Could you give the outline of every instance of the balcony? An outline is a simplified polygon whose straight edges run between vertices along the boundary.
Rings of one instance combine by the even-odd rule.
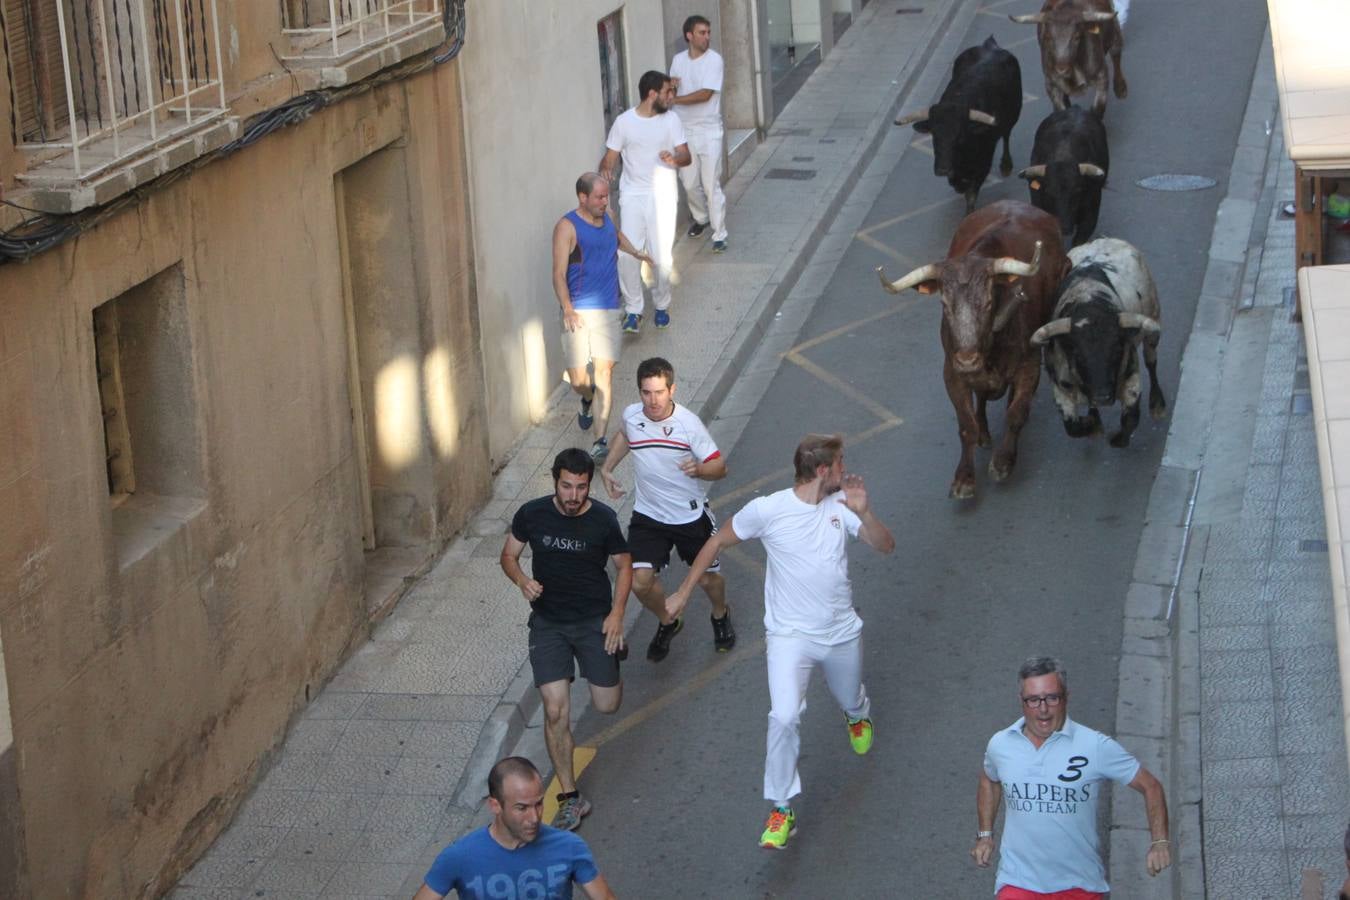
[[[70,213],[108,201],[229,141],[237,131],[238,121],[228,115],[221,69],[220,32],[216,0],[0,0],[0,24],[6,55],[13,141],[26,157],[27,169],[16,174],[28,205],[52,213]]]
[[[284,33],[290,40],[290,53],[282,57],[289,67],[319,70],[318,87],[338,87],[361,79],[402,60],[434,48],[444,40],[442,0],[281,0]]]

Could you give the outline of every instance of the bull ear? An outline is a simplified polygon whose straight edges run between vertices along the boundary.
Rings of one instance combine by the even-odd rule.
[[[1016,15],[1009,15],[1009,18],[1012,22],[1020,24],[1041,24],[1044,20],[1044,16],[1041,12],[1036,14]]]
[[[1159,334],[1161,330],[1160,324],[1153,318],[1136,313],[1122,312],[1119,316],[1119,324],[1122,329],[1131,330],[1138,330],[1144,334]]]
[[[1069,334],[1073,325],[1070,318],[1058,318],[1044,325],[1035,332],[1030,339],[1031,346],[1042,346],[1055,337]]]
[[[1091,163],[1080,163],[1078,167],[1081,174],[1086,177],[1098,179],[1106,179],[1106,173],[1103,169]]]

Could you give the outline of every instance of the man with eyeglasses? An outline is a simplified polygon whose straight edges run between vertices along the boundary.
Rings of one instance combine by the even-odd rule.
[[[993,829],[999,806],[1005,806],[1005,822],[995,890],[997,900],[1101,900],[1109,891],[1096,824],[1096,812],[1103,781],[1111,780],[1143,793],[1151,841],[1146,857],[1146,870],[1153,877],[1171,864],[1166,795],[1160,782],[1114,739],[1068,719],[1067,673],[1061,661],[1050,657],[1032,657],[1019,670],[1020,696],[1024,716],[992,737],[987,746],[977,792],[978,831],[971,855],[978,867],[989,867],[994,850]]]

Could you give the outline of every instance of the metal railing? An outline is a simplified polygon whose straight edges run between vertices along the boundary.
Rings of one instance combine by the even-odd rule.
[[[15,145],[27,151],[68,150],[43,166],[19,176],[27,181],[72,175],[78,180],[90,178],[226,113],[216,0],[0,0],[0,15],[11,100],[11,129]]]
[[[337,59],[387,41],[441,17],[441,0],[280,0],[284,33],[291,36],[293,45],[303,48],[302,57],[309,58]],[[315,44],[304,46],[305,38],[315,39]]]

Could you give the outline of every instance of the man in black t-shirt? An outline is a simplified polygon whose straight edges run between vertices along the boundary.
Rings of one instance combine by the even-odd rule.
[[[576,447],[559,452],[552,467],[555,494],[527,502],[517,510],[500,556],[501,568],[532,605],[529,621],[529,657],[545,711],[547,749],[562,791],[553,827],[573,830],[591,809],[576,789],[573,765],[574,740],[570,731],[570,690],[575,661],[589,684],[592,706],[601,713],[614,713],[621,703],[622,687],[619,675],[619,655],[623,647],[623,615],[632,580],[631,557],[614,509],[588,497],[595,464],[590,454]],[[531,576],[522,571],[520,557],[527,543],[532,550]],[[607,559],[615,565],[616,577],[612,590],[606,567]]]

